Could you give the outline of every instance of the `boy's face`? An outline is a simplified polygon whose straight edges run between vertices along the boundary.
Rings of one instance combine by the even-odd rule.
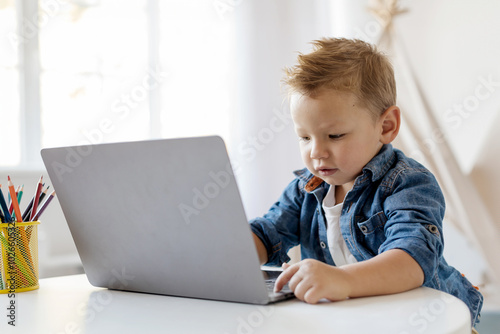
[[[351,188],[356,177],[361,174],[362,169],[379,151],[383,145],[381,141],[382,125],[380,120],[375,120],[369,110],[361,106],[355,95],[349,92],[330,90],[324,90],[312,97],[297,94],[292,97],[291,104],[291,112],[296,132],[300,141],[300,149],[303,161],[311,172],[331,185],[343,186],[347,190]]]

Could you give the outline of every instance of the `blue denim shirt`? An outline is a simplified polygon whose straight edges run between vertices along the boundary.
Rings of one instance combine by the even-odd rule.
[[[425,275],[423,286],[441,290],[459,298],[469,307],[473,325],[477,323],[483,300],[482,296],[460,272],[447,264],[443,256],[443,245],[442,222],[445,210],[445,201],[438,183],[430,171],[389,144],[384,146],[380,151],[364,168],[345,198],[340,219],[341,233],[350,251],[358,261],[368,260],[379,254],[391,249],[401,249],[413,257],[420,265]],[[330,185],[310,173],[306,168],[295,172],[296,178],[286,188],[279,199],[264,216],[250,221],[252,231],[262,240],[268,252],[268,264],[279,265],[290,260],[287,254],[289,249],[300,244],[302,259],[311,258],[319,260],[331,265],[335,265],[328,246],[325,216],[321,206]]]

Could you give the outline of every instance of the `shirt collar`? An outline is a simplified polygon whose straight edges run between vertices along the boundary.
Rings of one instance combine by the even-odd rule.
[[[314,175],[306,168],[300,170],[294,171],[294,173],[297,177],[303,181],[303,186],[305,191],[310,192],[311,192],[318,188],[321,184],[325,183],[326,184],[322,179]]]
[[[396,155],[393,148],[391,144],[384,144],[378,154],[370,160],[363,169],[363,173],[362,176],[369,178],[371,174],[371,181],[373,182],[378,180],[384,176],[394,163],[396,159]]]
[[[393,148],[391,144],[384,144],[378,154],[370,160],[364,168],[361,176],[359,182],[362,182],[366,178],[371,178],[372,182],[376,181],[384,176],[394,163],[396,156]],[[307,192],[311,192],[318,188],[324,181],[320,178],[314,175],[306,168],[300,170],[294,171],[294,174],[304,182],[304,188]]]

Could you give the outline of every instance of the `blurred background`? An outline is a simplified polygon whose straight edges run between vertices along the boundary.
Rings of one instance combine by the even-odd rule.
[[[176,0],[0,0],[0,183],[5,184],[9,174],[17,186],[24,184],[26,197],[33,193],[40,175],[50,184],[39,151],[46,147],[218,134],[225,139],[231,159],[239,165],[237,178],[248,218],[262,215],[278,197],[283,189],[293,178],[292,171],[303,167],[282,86],[283,68],[294,64],[298,54],[311,51],[310,41],[326,36],[356,38],[376,43],[385,28],[368,8],[381,8],[392,1],[328,0]],[[392,32],[402,48],[440,129],[440,139],[448,145],[463,178],[473,185],[482,210],[491,220],[487,229],[497,234],[500,228],[500,176],[498,172],[500,145],[500,88],[500,20],[500,2],[496,1],[399,1],[404,12],[393,17]],[[497,278],[481,242],[493,242],[471,237],[467,230],[445,222],[445,258],[484,291],[487,308],[500,309]],[[39,231],[40,277],[81,273],[82,268],[64,217],[56,198],[44,215]]]

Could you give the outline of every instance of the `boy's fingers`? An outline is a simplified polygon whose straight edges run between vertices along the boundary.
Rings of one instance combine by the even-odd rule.
[[[304,295],[304,301],[310,304],[314,304],[318,303],[321,298],[321,295],[319,295],[319,291],[316,289],[310,288]]]
[[[285,264],[283,264],[283,267],[284,271],[280,274],[275,283],[275,286],[274,291],[277,292],[281,291],[281,290],[289,281],[298,270],[299,266],[295,265],[289,266],[291,265],[286,264],[287,267],[285,269]]]

